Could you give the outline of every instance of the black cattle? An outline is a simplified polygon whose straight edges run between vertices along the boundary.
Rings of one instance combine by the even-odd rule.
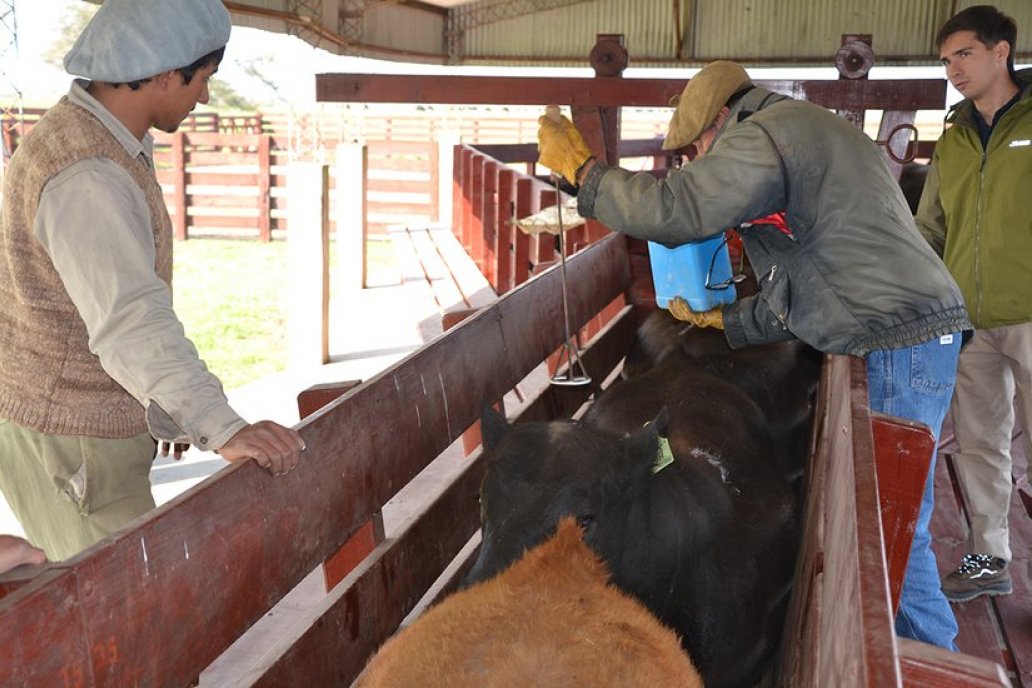
[[[793,482],[800,479],[811,432],[812,407],[821,368],[822,354],[795,339],[732,351],[720,330],[694,328],[676,319],[663,309],[652,313],[636,334],[636,340],[625,360],[622,382],[607,390],[587,412],[584,421],[601,429],[620,434],[630,432],[657,415],[663,407],[673,408],[693,386],[694,370],[701,369],[735,386],[759,406],[762,417],[771,435],[778,461]]]
[[[657,316],[653,341],[669,340],[639,355],[636,373],[601,395],[582,422],[527,423],[510,428],[502,418],[487,409],[482,423],[488,454],[482,492],[483,542],[480,555],[466,582],[486,579],[518,559],[524,551],[545,540],[562,516],[574,515],[585,530],[585,539],[609,565],[616,585],[642,600],[649,609],[678,632],[708,686],[746,686],[758,681],[776,653],[796,557],[798,530],[796,498],[786,473],[783,444],[799,427],[785,429],[769,422],[767,410],[776,410],[785,418],[803,416],[802,424],[808,428],[809,396],[817,378],[807,365],[781,370],[786,360],[797,360],[779,347],[779,355],[741,357],[708,333],[669,326]],[[749,391],[773,382],[802,386],[803,409],[777,409],[773,392],[757,401]],[[646,428],[642,425],[658,406],[666,406]],[[759,372],[764,365],[776,369],[766,377]],[[718,354],[736,365],[713,359]]]
[[[916,214],[917,210],[923,191],[930,165],[919,163],[910,162],[903,166],[899,179],[900,186],[912,214]]]

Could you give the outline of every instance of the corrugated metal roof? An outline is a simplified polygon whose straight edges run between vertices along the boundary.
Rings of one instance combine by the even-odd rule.
[[[546,66],[584,66],[598,34],[622,34],[633,66],[697,66],[716,58],[732,58],[748,66],[831,65],[843,34],[872,34],[876,64],[937,64],[934,36],[946,18],[980,0],[507,0],[253,0],[225,0],[236,24],[297,35],[318,47],[334,52],[405,61],[432,61],[455,64],[518,64]],[[1032,61],[1032,0],[995,0],[995,5],[1015,18],[1019,26],[1018,63]]]
[[[519,62],[521,57],[528,63],[582,64],[598,33],[623,33],[634,66],[696,66],[719,58],[734,59],[751,66],[806,65],[831,65],[843,34],[872,34],[877,64],[936,64],[938,55],[933,41],[939,27],[951,14],[978,1],[959,2],[952,0],[738,0],[642,0],[633,3],[614,0],[597,0],[585,4],[541,12],[531,16],[492,24],[467,31],[462,46],[462,62],[483,63],[503,58],[506,63]],[[1000,0],[996,6],[1014,16],[1019,26],[1019,55],[1032,55],[1032,2],[1028,0]]]

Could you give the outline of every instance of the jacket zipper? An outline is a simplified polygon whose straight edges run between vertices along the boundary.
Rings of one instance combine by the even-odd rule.
[[[979,173],[979,180],[976,197],[976,211],[974,241],[974,273],[976,300],[975,310],[976,314],[974,319],[976,322],[981,321],[981,317],[983,297],[981,282],[982,282],[981,263],[980,257],[984,215],[983,209],[984,199],[984,180],[987,161],[989,141],[982,152]],[[990,143],[992,137],[992,133],[990,133]]]

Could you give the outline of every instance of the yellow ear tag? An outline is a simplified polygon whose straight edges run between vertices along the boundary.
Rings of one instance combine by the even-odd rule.
[[[664,437],[659,437],[659,444],[656,456],[652,468],[654,474],[659,472],[674,462],[674,457],[671,450],[668,439]]]

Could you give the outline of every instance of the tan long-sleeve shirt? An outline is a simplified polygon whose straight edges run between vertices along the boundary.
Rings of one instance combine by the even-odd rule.
[[[230,408],[219,380],[208,371],[173,310],[171,289],[157,272],[154,221],[146,193],[127,168],[109,156],[83,157],[56,172],[43,186],[31,228],[32,236],[46,253],[88,333],[88,351],[98,359],[103,371],[146,409],[147,426],[156,438],[189,442],[204,449],[217,449],[247,424]],[[84,89],[85,81],[73,84],[66,100],[96,118],[131,159],[143,164],[153,176],[152,138],[149,134],[141,142]],[[171,231],[164,208],[163,226]],[[44,427],[35,427],[41,431],[62,432]]]

